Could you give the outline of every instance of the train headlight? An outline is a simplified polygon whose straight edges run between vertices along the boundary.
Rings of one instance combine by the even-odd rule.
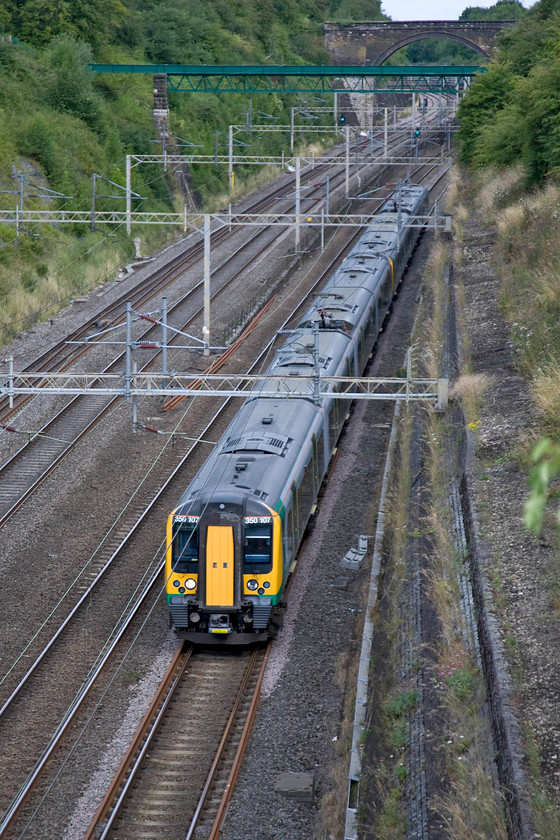
[[[177,588],[178,587],[180,586],[180,581],[176,579],[176,580],[173,581],[173,586]]]
[[[267,589],[270,587],[270,582],[268,581],[264,581],[263,586],[266,590]]]
[[[249,579],[247,582],[247,587],[250,591],[254,591],[257,590],[258,586],[258,581],[255,579]]]
[[[186,578],[185,585],[186,589],[190,591],[192,591],[196,588],[197,584],[195,580],[191,578],[187,579]]]

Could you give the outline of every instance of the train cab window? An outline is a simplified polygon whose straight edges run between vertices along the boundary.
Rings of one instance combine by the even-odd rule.
[[[198,571],[199,537],[198,523],[181,523],[173,525],[173,535],[172,566],[173,570],[180,573],[194,572]]]
[[[244,557],[245,565],[259,572],[264,572],[269,571],[272,567],[272,522],[268,523],[251,523],[245,522],[245,534]]]

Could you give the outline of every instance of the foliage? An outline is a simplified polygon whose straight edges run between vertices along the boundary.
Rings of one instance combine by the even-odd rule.
[[[531,493],[525,504],[525,523],[528,528],[538,534],[541,529],[545,507],[548,500],[550,484],[560,475],[560,444],[548,438],[540,440],[533,450],[531,458],[534,465],[530,475]],[[557,516],[560,524],[560,511],[558,511]]]
[[[334,19],[345,22],[356,21],[388,20],[389,19],[381,10],[381,2],[371,2],[371,0],[341,0],[335,13]]]
[[[499,55],[488,74],[477,79],[459,108],[461,152],[462,161],[472,164],[506,166],[522,162],[526,170],[528,184],[541,183],[545,177],[560,173],[560,96],[559,92],[560,60],[557,47],[560,36],[560,0],[540,0],[516,26],[503,33]]]
[[[494,125],[497,113],[502,109],[513,86],[511,74],[507,68],[499,64],[493,64],[488,72],[480,75],[474,80],[470,92],[461,102],[458,113],[461,125],[458,134],[458,138],[461,143],[461,159],[467,162],[472,162],[476,154],[481,130],[486,126]]]
[[[93,45],[99,45],[110,39],[128,13],[126,7],[118,0],[51,0],[47,3],[42,0],[24,0],[24,2],[12,4],[10,19],[11,33],[27,43],[36,46],[44,46],[56,35],[65,34],[85,39]],[[0,5],[0,22],[2,17]]]
[[[495,21],[520,19],[526,15],[527,11],[519,0],[499,0],[492,6],[487,8],[476,6],[466,8],[460,15],[459,20],[497,20]]]
[[[481,62],[481,57],[470,48],[461,44],[457,43],[450,39],[438,38],[429,38],[414,42],[406,48],[406,59],[401,63],[446,65],[461,64],[465,65],[472,64],[477,64]]]

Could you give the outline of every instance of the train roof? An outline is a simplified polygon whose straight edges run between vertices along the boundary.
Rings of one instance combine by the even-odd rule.
[[[208,459],[179,501],[179,507],[193,499],[199,507],[215,500],[254,500],[275,506],[301,466],[305,448],[318,426],[324,407],[313,402],[311,390],[308,398],[282,398],[282,394],[302,389],[304,382],[301,377],[313,375],[316,359],[322,376],[343,375],[349,342],[354,329],[390,270],[389,261],[396,259],[402,227],[402,214],[419,212],[428,194],[422,186],[406,185],[401,188],[400,214],[387,210],[374,218],[357,243],[301,319],[299,326],[277,352],[266,373],[271,376],[282,376],[282,381],[268,377],[256,387],[243,405]],[[259,392],[277,390],[279,397],[259,398]]]
[[[409,214],[417,212],[419,201],[423,201],[428,195],[428,191],[425,187],[414,184],[401,184],[399,196],[399,190],[395,190],[391,197],[384,203],[380,209],[380,213],[382,214],[388,211],[393,212],[398,209],[398,204],[400,203],[400,212]]]
[[[238,492],[269,504],[275,505],[289,478],[297,467],[301,454],[302,445],[311,434],[321,414],[321,408],[307,400],[255,399],[245,403],[205,464],[179,502],[179,506],[194,498],[206,505],[213,498],[225,498]]]
[[[315,342],[317,342],[317,360],[321,376],[333,376],[337,374],[340,364],[339,360],[343,357],[347,349],[348,337],[339,333],[319,330],[316,336],[312,329],[299,327],[279,350],[267,372],[276,375],[288,376],[309,375],[315,369]],[[254,392],[258,395],[258,389]]]

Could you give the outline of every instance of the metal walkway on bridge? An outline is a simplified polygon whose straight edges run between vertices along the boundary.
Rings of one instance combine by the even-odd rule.
[[[453,94],[468,87],[472,78],[476,73],[485,72],[485,68],[473,65],[425,66],[297,65],[208,65],[90,64],[87,69],[97,73],[166,75],[169,90],[174,92],[205,93],[235,92],[252,93],[333,93],[412,92],[416,91]]]

